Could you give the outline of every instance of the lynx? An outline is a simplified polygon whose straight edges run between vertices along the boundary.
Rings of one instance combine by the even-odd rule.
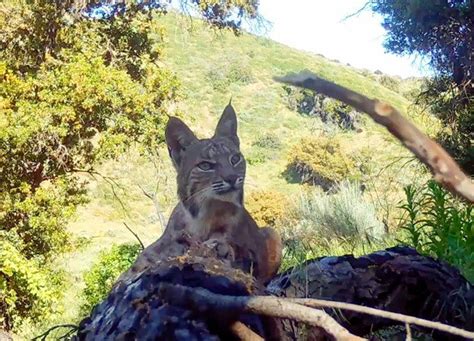
[[[234,266],[253,274],[260,281],[265,282],[275,275],[280,265],[282,246],[279,235],[272,228],[259,228],[244,206],[243,202],[246,162],[240,151],[237,133],[237,121],[235,111],[230,102],[225,108],[212,138],[208,139],[198,139],[185,123],[174,117],[170,118],[165,131],[166,141],[171,159],[177,172],[177,179],[179,202],[173,211],[162,237],[145,249],[130,270],[136,272],[145,269],[147,265],[170,256],[178,256],[184,254],[191,243],[207,243],[215,247],[219,255],[229,259]]]

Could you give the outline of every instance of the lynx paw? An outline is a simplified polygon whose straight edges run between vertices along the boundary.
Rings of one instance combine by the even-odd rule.
[[[220,240],[220,239],[213,238],[211,239],[207,240],[202,244],[209,248],[214,250],[216,253],[218,258],[233,261],[235,260],[235,253],[232,247],[225,241]]]

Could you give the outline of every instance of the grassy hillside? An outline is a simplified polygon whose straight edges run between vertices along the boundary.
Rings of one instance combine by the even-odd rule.
[[[413,113],[410,101],[401,94],[383,86],[374,75],[327,59],[319,55],[299,51],[267,39],[245,34],[238,37],[229,32],[220,32],[204,27],[201,22],[169,14],[158,19],[159,24],[165,26],[167,33],[165,54],[160,62],[174,71],[181,82],[181,99],[169,113],[180,115],[201,137],[211,136],[218,118],[230,98],[237,111],[243,153],[249,161],[246,188],[247,196],[259,190],[273,190],[295,203],[307,186],[288,180],[285,174],[291,147],[303,137],[327,134],[337,137],[347,154],[361,153],[371,163],[362,179],[367,189],[364,199],[376,206],[378,218],[393,223],[396,216],[392,210],[401,194],[401,186],[422,178],[413,176],[413,172],[421,170],[417,163],[408,162],[412,157],[381,128],[366,119],[361,132],[333,129],[329,132],[321,120],[301,115],[289,108],[287,94],[281,84],[274,82],[271,77],[308,69],[327,79],[369,96],[387,101],[409,115],[428,132],[434,132],[437,128],[436,122],[418,113]],[[77,218],[70,226],[70,231],[83,240],[84,246],[57,263],[70,273],[71,281],[66,297],[67,309],[60,322],[76,319],[80,300],[78,294],[82,287],[82,273],[90,268],[100,251],[110,248],[112,244],[134,241],[134,236],[125,228],[124,223],[130,226],[147,245],[158,238],[163,229],[157,211],[166,219],[176,202],[175,189],[175,175],[164,147],[154,158],[144,158],[133,150],[118,159],[102,165],[99,170],[102,175],[90,179],[91,200],[89,204],[79,210]],[[271,148],[258,142],[271,135],[278,146]],[[155,203],[144,195],[143,191],[156,196]],[[336,248],[324,252],[347,252],[346,248]]]

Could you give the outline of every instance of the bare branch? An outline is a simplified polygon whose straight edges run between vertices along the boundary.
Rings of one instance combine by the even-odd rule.
[[[322,328],[336,340],[345,341],[357,341],[366,339],[351,334],[324,311],[314,309],[279,298],[267,296],[231,296],[216,294],[202,288],[192,288],[176,284],[164,283],[160,283],[159,293],[162,298],[174,304],[190,307],[204,313],[203,309],[207,309],[222,314],[223,311],[240,312],[248,312],[273,317],[286,318],[306,323],[313,326]]]
[[[152,194],[151,194],[144,189],[140,184],[136,185],[140,188],[144,195],[152,201],[155,209],[155,212],[157,216],[161,226],[162,230],[164,230],[166,226],[165,219],[162,212],[159,201],[158,200],[156,196],[156,192]]]
[[[368,0],[362,7],[355,12],[348,15],[344,17],[341,21],[342,22],[343,22],[355,16],[357,16],[368,8],[371,4],[370,0],[369,2]]]
[[[32,341],[40,340],[41,341],[45,341],[49,335],[50,334],[54,331],[61,328],[66,328],[71,329],[65,335],[71,334],[70,333],[71,331],[74,332],[78,330],[80,328],[76,325],[72,324],[63,324],[59,325],[56,325],[50,328],[42,334],[32,338]]]
[[[355,108],[356,110],[367,113],[374,121],[384,126],[410,150],[421,161],[430,168],[435,180],[441,184],[451,192],[463,198],[469,202],[474,204],[474,182],[466,175],[452,158],[442,147],[419,130],[416,126],[401,115],[396,109],[389,105],[376,99],[372,100],[358,93],[323,79],[308,71],[304,71],[298,74],[292,74],[282,77],[276,77],[275,80],[288,84],[313,90],[341,101]]]
[[[304,298],[289,298],[288,300],[293,303],[302,304],[309,307],[320,308],[333,308],[346,310],[389,319],[405,323],[406,324],[412,324],[449,333],[471,339],[474,339],[474,332],[467,331],[456,327],[437,322],[415,317],[368,307],[349,303],[325,300]]]
[[[139,237],[127,224],[128,223],[123,222],[124,226],[130,231],[128,232],[131,232],[138,241],[141,246],[141,249],[144,250],[145,248],[143,243]]]

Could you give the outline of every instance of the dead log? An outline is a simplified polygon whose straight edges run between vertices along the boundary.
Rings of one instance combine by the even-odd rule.
[[[102,303],[95,307],[90,316],[82,321],[74,340],[131,339],[213,340],[254,339],[297,339],[302,333],[302,325],[286,320],[281,323],[258,315],[273,314],[257,308],[260,314],[249,308],[250,295],[262,294],[264,289],[249,275],[231,268],[217,259],[199,256],[199,252],[168,260],[148,269],[126,282],[119,283]],[[446,264],[420,255],[410,248],[396,247],[357,258],[352,256],[326,257],[307,262],[274,278],[267,287],[266,292],[284,298],[321,298],[359,304],[443,322],[470,330],[474,330],[474,290],[456,269]],[[365,335],[372,331],[399,323],[389,320],[349,311],[326,309],[329,314],[352,334]],[[311,333],[318,339],[335,339],[320,329],[316,328],[317,333]],[[437,333],[434,338],[445,339],[446,335]],[[283,309],[273,316],[284,316],[285,309]],[[251,303],[254,308],[263,301]]]

